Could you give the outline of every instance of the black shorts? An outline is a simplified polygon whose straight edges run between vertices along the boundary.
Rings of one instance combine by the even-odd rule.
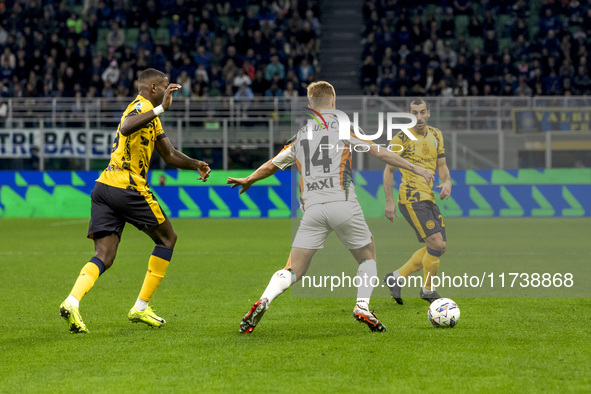
[[[106,185],[97,181],[91,195],[91,216],[87,238],[93,239],[114,233],[121,237],[126,222],[132,224],[140,230],[152,228],[162,223],[166,220],[166,216],[156,199],[151,192],[143,192],[124,189]]]
[[[446,232],[441,213],[437,205],[430,201],[422,201],[418,202],[404,204],[398,203],[399,209],[402,214],[415,231],[419,242],[425,242],[423,239],[435,233],[442,232],[443,240],[446,241]]]

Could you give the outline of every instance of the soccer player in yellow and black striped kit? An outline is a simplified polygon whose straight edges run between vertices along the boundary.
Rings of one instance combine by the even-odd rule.
[[[164,325],[166,320],[156,315],[148,303],[164,276],[172,256],[177,237],[168,218],[149,189],[147,177],[151,155],[155,148],[166,163],[178,168],[199,171],[199,179],[206,181],[210,172],[208,164],[202,161],[190,158],[175,149],[165,134],[158,116],[171,107],[173,92],[180,89],[180,85],[170,83],[165,74],[155,69],[146,69],[139,75],[138,84],[139,94],[127,108],[121,118],[113,145],[110,163],[97,180],[91,196],[91,217],[87,236],[94,241],[95,254],[82,269],[70,294],[60,306],[60,314],[67,322],[72,333],[84,333],[89,332],[79,313],[79,302],[92,287],[100,275],[113,264],[125,224],[130,223],[147,234],[156,244],[148,263],[148,270],[137,300],[127,316],[131,322],[142,322],[155,327]]]
[[[440,256],[446,251],[446,231],[442,216],[435,202],[432,183],[427,183],[425,179],[401,168],[401,180],[398,203],[400,211],[416,233],[419,242],[423,242],[427,245],[417,250],[407,262],[395,271],[386,275],[383,280],[389,288],[393,299],[399,304],[403,304],[399,277],[405,277],[423,268],[423,287],[420,291],[420,297],[430,302],[441,298],[432,285],[432,277],[437,274]],[[451,182],[450,173],[446,163],[444,143],[441,131],[427,124],[430,114],[427,104],[423,99],[417,98],[410,102],[410,111],[417,119],[417,125],[410,130],[417,140],[413,140],[401,131],[390,142],[393,151],[399,151],[399,155],[408,161],[430,171],[434,176],[436,168],[442,183],[436,188],[440,189],[440,199],[449,198],[451,191]],[[394,215],[398,216],[393,195],[393,175],[395,167],[387,165],[384,172],[383,181],[386,198],[385,216],[392,222]]]

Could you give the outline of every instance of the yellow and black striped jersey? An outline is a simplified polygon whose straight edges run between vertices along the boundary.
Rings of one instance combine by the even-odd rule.
[[[440,130],[430,126],[426,126],[425,135],[417,134],[413,129],[409,129],[418,140],[411,140],[405,133],[401,131],[395,135],[390,143],[392,145],[391,150],[398,153],[401,157],[412,163],[429,171],[434,175],[437,167],[437,159],[445,156],[444,141]],[[422,176],[417,175],[410,171],[401,168],[402,181],[399,190],[399,202],[403,204],[421,201],[430,201],[435,202],[433,189],[433,184],[428,184]]]
[[[155,146],[156,141],[165,137],[161,122],[157,117],[140,129],[128,136],[122,135],[119,131],[121,125],[126,117],[140,114],[149,111],[154,108],[150,101],[139,95],[134,101],[130,104],[122,115],[112,149],[110,163],[97,180],[97,182],[120,188],[142,191],[148,190],[147,177],[149,165]]]

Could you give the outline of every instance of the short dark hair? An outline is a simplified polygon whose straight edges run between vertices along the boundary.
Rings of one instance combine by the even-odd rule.
[[[164,78],[167,76],[162,72],[153,68],[149,68],[144,70],[139,74],[138,81],[140,83],[148,83],[154,79],[160,78]]]
[[[419,105],[424,103],[427,109],[429,109],[429,105],[427,101],[424,98],[420,97],[414,97],[409,103],[409,112],[411,108],[411,105]]]

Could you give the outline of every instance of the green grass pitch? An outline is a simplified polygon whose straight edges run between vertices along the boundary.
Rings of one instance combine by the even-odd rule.
[[[161,330],[127,322],[126,316],[140,289],[153,243],[130,225],[124,233],[115,265],[100,278],[81,304],[81,313],[90,331],[89,335],[71,335],[58,313],[58,305],[66,297],[83,264],[93,255],[92,242],[85,239],[87,220],[2,219],[0,229],[0,392],[129,392],[149,391],[180,392],[320,392],[591,392],[589,315],[591,306],[590,298],[455,298],[452,289],[445,294],[459,303],[462,315],[455,329],[433,329],[427,321],[425,301],[407,297],[402,307],[387,298],[371,299],[377,314],[389,330],[385,333],[373,333],[352,319],[353,299],[292,298],[288,292],[277,299],[252,335],[239,335],[238,322],[264,290],[272,273],[284,266],[290,248],[290,220],[268,219],[172,220],[179,238],[170,268],[151,304],[169,322]],[[442,259],[440,271],[494,260],[517,268],[521,263],[552,265],[557,272],[565,261],[589,264],[589,219],[447,219],[448,251]],[[392,224],[384,220],[368,221],[376,240],[380,276],[404,262],[419,245],[403,218]],[[354,276],[356,267],[352,258],[343,262]],[[312,264],[323,264],[321,257]]]

